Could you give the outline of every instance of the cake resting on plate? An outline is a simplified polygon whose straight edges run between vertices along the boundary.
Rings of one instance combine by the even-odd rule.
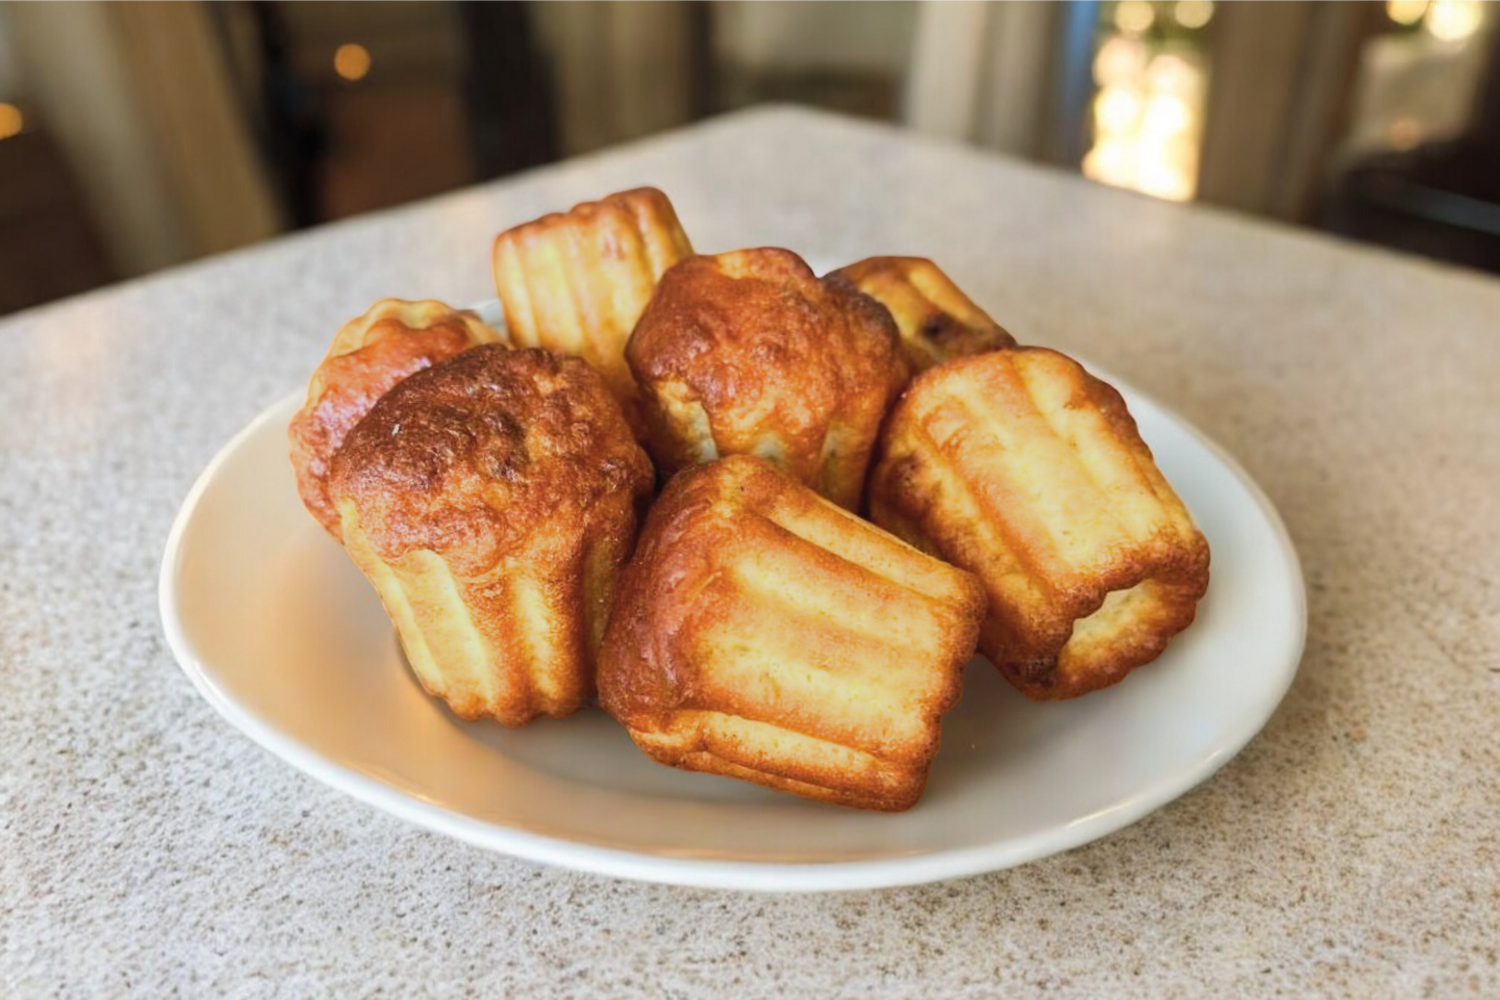
[[[811,798],[870,809],[903,810],[917,802],[939,743],[939,722],[961,694],[961,671],[973,652],[984,604],[982,588],[972,575],[933,559],[816,495],[758,458],[736,455],[683,472],[671,481],[647,518],[636,553],[625,571],[599,670],[600,701],[646,753],[663,764],[742,779]]]
[[[869,258],[833,272],[832,276],[846,279],[887,308],[898,327],[904,352],[915,374],[951,358],[973,355],[1016,344],[1014,338],[975,304],[931,261],[923,258],[883,256]]]
[[[495,286],[504,311],[508,335],[515,344],[582,357],[602,373],[633,423],[637,420],[637,390],[623,358],[624,345],[665,270],[694,252],[666,195],[653,188],[639,188],[578,205],[566,213],[553,213],[502,233],[493,242],[492,263]]]
[[[441,302],[386,299],[376,302],[367,312],[344,325],[336,334],[329,351],[311,377],[304,406],[293,418],[288,429],[291,458],[301,499],[311,514],[336,538],[341,538],[338,516],[328,495],[327,482],[331,460],[352,428],[391,387],[408,376],[474,346],[499,341],[500,335],[471,312],[454,310]]]
[[[768,248],[689,258],[668,271],[638,323],[626,349],[627,359],[645,397],[649,448],[663,474],[726,455],[747,454],[761,457],[840,505],[856,510],[881,419],[909,375],[894,324],[885,309],[844,280],[820,281],[794,252]]]
[[[649,497],[654,474],[601,377],[581,360],[491,345],[478,347],[404,380],[383,397],[347,437],[334,459],[329,491],[340,517],[346,549],[380,594],[420,683],[465,719],[490,717],[508,726],[574,713],[593,693],[595,664],[620,569],[632,549],[639,512]]]
[[[1061,353],[1021,346],[927,258],[872,256],[819,278],[795,252],[772,247],[696,256],[666,195],[641,187],[533,220],[496,236],[491,261],[507,333],[437,302],[382,301],[339,331],[288,430],[298,489],[306,507],[340,542],[379,594],[420,684],[462,718],[512,725],[575,713],[595,696],[644,752],[663,765],[735,778],[829,803],[886,811],[907,810],[920,799],[966,664],[978,647],[1025,696],[1064,700],[1108,686],[1157,657],[1192,620],[1208,585],[1209,547],[1145,446],[1119,393]]]
[[[1190,624],[1208,583],[1209,550],[1186,508],[1157,468],[1118,392],[1060,353],[1042,348],[1011,348],[946,363],[916,378],[891,414],[869,488],[874,521],[923,549],[978,574],[988,593],[988,609],[979,647],[1016,687],[1033,699],[1067,699],[1107,686],[1160,655],[1171,638]]]

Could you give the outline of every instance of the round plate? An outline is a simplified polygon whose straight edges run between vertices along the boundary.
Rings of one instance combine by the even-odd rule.
[[[200,692],[227,719],[263,746],[317,779],[416,824],[521,858],[627,878],[759,890],[833,890],[919,883],[1004,868],[1084,844],[1129,824],[1204,780],[1246,744],[1272,714],[1295,674],[1305,635],[1304,589],[1294,549],[1272,505],[1233,460],[1180,419],[1114,378],[1164,472],[1194,513],[1212,548],[1212,583],[1194,624],[1159,658],[1111,689],[1064,703],[1031,703],[1013,691],[983,659],[968,665],[962,703],[944,721],[942,746],[922,802],[905,814],[866,813],[807,801],[725,778],[681,772],[655,764],[634,748],[626,733],[599,709],[510,731],[490,722],[465,723],[420,691],[375,594],[340,548],[300,506],[289,464],[285,428],[300,403],[300,393],[273,405],[232,440],[206,468],[184,503],[167,545],[160,584],[161,615],[173,652]]]

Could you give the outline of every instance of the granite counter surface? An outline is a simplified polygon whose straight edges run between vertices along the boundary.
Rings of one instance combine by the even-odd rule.
[[[406,208],[310,232],[0,320],[0,993],[7,997],[707,996],[1193,996],[1500,996],[1500,281],[1202,209],[1164,204],[1013,162],[807,111],[752,112]],[[889,252],[932,256],[1020,339],[1078,351],[1168,403],[1237,455],[1279,507],[1300,550],[1309,587],[1311,633],[1297,682],[1261,736],[1206,784],[1130,828],[1073,852],[1006,872],[914,889],[785,897],[641,885],[531,866],[406,826],[302,776],[230,728],[195,692],[167,651],[156,614],[156,568],[176,508],[205,462],[249,418],[305,380],[338,325],[383,295],[469,302],[491,296],[486,248],[496,230],[555,208],[643,182],[667,189],[700,249],[781,244],[823,261]]]

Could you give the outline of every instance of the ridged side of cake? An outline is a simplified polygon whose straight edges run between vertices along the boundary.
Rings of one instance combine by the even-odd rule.
[[[347,550],[375,588],[398,631],[408,662],[427,692],[446,701],[455,714],[467,719],[492,718],[515,727],[539,717],[562,717],[574,712],[593,695],[593,665],[613,595],[620,555],[611,539],[603,540],[575,559],[557,563],[540,553],[509,558],[479,579],[469,579],[435,552],[415,549],[392,561],[383,560],[372,546],[351,503],[341,504]]]
[[[1160,473],[1117,392],[1059,353],[1039,348],[1012,348],[945,364],[915,379],[887,424],[870,488],[872,519],[915,544],[977,574],[985,584],[990,604],[980,641],[982,651],[1024,692],[1035,698],[1068,698],[1114,683],[1135,667],[1157,657],[1171,637],[1189,624],[1208,580],[1208,547],[1183,504]]]
[[[644,187],[576,206],[566,213],[553,213],[500,234],[493,245],[492,264],[497,293],[503,307],[509,334],[515,343],[581,357],[601,372],[618,398],[633,402],[638,391],[623,358],[625,343],[664,271],[692,253],[692,247],[664,193]]]
[[[981,590],[972,576],[932,559],[821,497],[753,457],[735,456],[680,474],[654,508],[624,578],[600,669],[600,699],[651,757],[673,766],[733,776],[815,798],[868,808],[905,809],[919,797],[939,741],[939,721],[960,696],[962,667],[972,653],[983,605]]]

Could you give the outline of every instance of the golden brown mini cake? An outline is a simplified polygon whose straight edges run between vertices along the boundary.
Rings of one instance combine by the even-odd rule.
[[[637,390],[623,358],[624,345],[664,271],[694,252],[666,195],[652,187],[616,193],[596,202],[579,204],[566,213],[554,213],[501,233],[493,243],[492,262],[496,291],[504,309],[508,334],[514,343],[582,357],[602,373],[627,410],[627,417],[636,422]]]
[[[1042,348],[1012,348],[946,363],[916,378],[890,416],[870,485],[871,518],[919,547],[978,574],[988,591],[989,608],[979,647],[1017,688],[1034,699],[1067,699],[1107,686],[1160,655],[1171,638],[1190,624],[1208,583],[1209,550],[1186,508],[1157,468],[1118,392],[1063,355]]]
[[[914,374],[952,358],[973,355],[1016,344],[1014,338],[975,304],[933,262],[925,258],[884,256],[870,258],[834,271],[832,275],[845,278],[886,307],[894,318],[902,339],[902,345]]]
[[[579,359],[489,345],[473,349],[397,384],[356,426],[335,456],[330,483],[347,550],[378,591],[421,684],[465,719],[490,717],[508,726],[574,713],[593,693],[594,666],[620,568],[632,549],[639,513],[650,494],[654,474],[600,375]]]
[[[599,668],[600,701],[647,754],[665,765],[734,777],[812,798],[863,808],[902,811],[918,801],[939,743],[939,721],[960,696],[962,670],[973,651],[985,602],[975,577],[929,557],[811,492],[758,458],[733,456],[683,472],[671,481],[647,518],[636,554],[625,571]]]
[[[339,329],[328,352],[311,378],[304,407],[294,416],[288,428],[291,456],[300,496],[310,513],[336,538],[341,538],[337,514],[328,496],[327,481],[330,461],[350,430],[393,385],[412,374],[478,344],[498,342],[501,336],[471,312],[457,311],[440,302],[385,299]]]
[[[820,281],[797,255],[784,249],[768,248],[689,258],[668,271],[633,333],[625,354],[645,397],[649,448],[663,474],[729,454],[752,454],[765,459],[842,506],[856,510],[881,419],[909,375],[895,327],[886,310],[845,281]]]

